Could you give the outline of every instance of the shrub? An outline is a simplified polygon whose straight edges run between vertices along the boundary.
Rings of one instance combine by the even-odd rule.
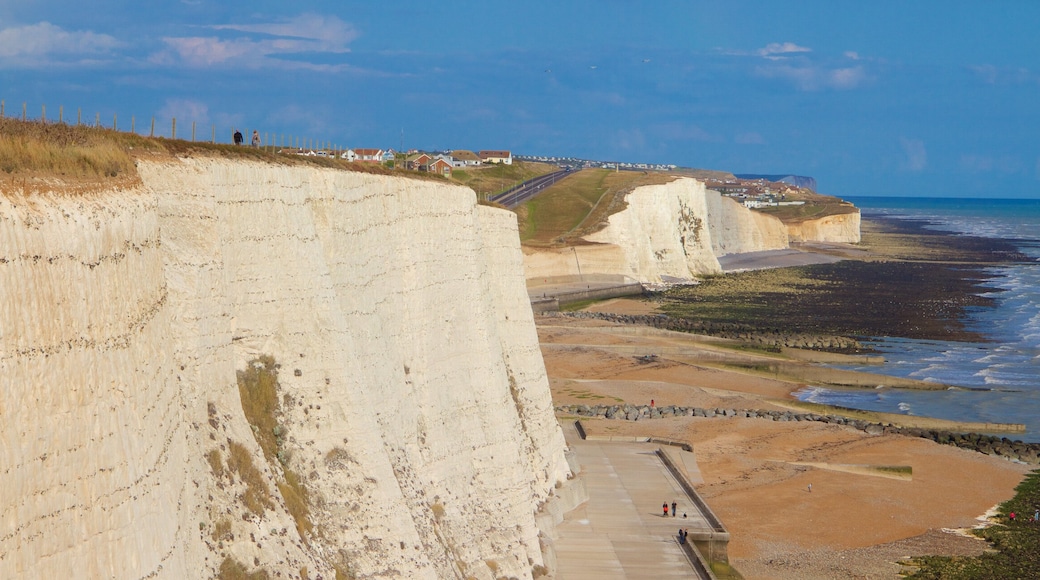
[[[218,571],[218,580],[269,580],[270,576],[266,570],[262,569],[249,573],[242,564],[230,557],[225,557]]]
[[[247,489],[242,496],[243,503],[253,513],[259,516],[263,516],[266,509],[273,509],[274,505],[270,496],[270,491],[263,476],[253,463],[250,453],[244,446],[236,442],[231,442],[229,446],[229,456],[227,462],[228,470],[233,473],[237,473],[239,477],[245,484]]]

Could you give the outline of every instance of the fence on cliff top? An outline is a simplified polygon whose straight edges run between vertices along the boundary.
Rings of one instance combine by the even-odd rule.
[[[260,132],[260,147],[270,150],[289,149],[308,151],[330,151],[338,153],[348,149],[329,140],[284,133],[265,132]],[[243,136],[243,145],[250,146],[253,129],[233,126],[221,127],[219,140],[216,124],[209,123],[208,135],[199,133],[198,123],[192,119],[189,130],[182,124],[181,128],[181,140],[188,140],[185,131],[190,135],[190,141],[231,144],[236,130],[241,131]],[[178,139],[178,121],[176,117],[160,118],[158,126],[155,114],[147,118],[147,132],[138,132],[136,124],[137,119],[135,115],[129,115],[129,131],[122,131],[144,136],[174,139]],[[11,116],[29,122],[72,124],[72,118],[65,119],[66,111],[64,105],[58,105],[57,116],[48,119],[46,103],[39,106],[39,117],[30,115],[28,102],[22,101],[20,113]],[[75,125],[109,129],[120,132],[120,121],[118,113],[113,113],[110,125],[107,118],[103,124],[100,112],[95,112],[92,121],[89,116],[84,120],[82,108],[76,108]],[[0,118],[9,117],[5,100],[0,100]],[[201,127],[204,132],[207,127]],[[124,124],[127,117],[123,117]]]

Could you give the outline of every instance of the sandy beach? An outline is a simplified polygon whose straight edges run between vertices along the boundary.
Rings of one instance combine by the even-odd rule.
[[[987,511],[1010,497],[1029,466],[912,437],[867,434],[848,427],[816,423],[779,423],[759,419],[682,417],[633,422],[601,419],[583,420],[589,434],[657,436],[692,443],[703,481],[698,490],[731,531],[730,562],[746,579],[897,578],[905,557],[929,554],[979,554],[987,544],[960,531],[977,524]],[[537,325],[555,404],[647,404],[734,408],[780,409],[803,384],[789,377],[771,378],[690,362],[726,356],[727,348],[716,339],[566,317],[540,317]],[[641,300],[617,299],[594,304],[589,310],[633,314],[652,313],[653,305]],[[654,362],[641,362],[636,356],[650,352],[661,353]]]

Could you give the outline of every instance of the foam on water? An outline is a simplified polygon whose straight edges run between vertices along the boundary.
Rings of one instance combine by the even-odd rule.
[[[798,393],[803,400],[887,412],[931,416],[960,421],[1027,424],[1027,432],[1021,439],[1040,442],[1040,265],[1034,264],[1014,264],[986,269],[995,277],[986,284],[993,289],[984,293],[995,301],[995,306],[971,309],[967,327],[985,334],[993,342],[965,343],[880,337],[867,343],[885,355],[886,363],[882,366],[843,367],[983,390],[914,391],[898,390],[847,391],[812,387]],[[866,213],[927,220],[933,223],[933,228],[984,237],[999,238],[1020,242],[1020,251],[1035,259],[1040,259],[1040,201],[863,198],[851,200]]]

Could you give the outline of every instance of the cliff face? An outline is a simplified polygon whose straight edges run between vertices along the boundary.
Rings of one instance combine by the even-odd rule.
[[[608,227],[585,238],[592,243],[559,250],[525,249],[525,267],[528,278],[596,273],[625,275],[640,281],[658,282],[668,278],[691,279],[697,275],[722,272],[717,257],[727,254],[787,248],[788,242],[785,225],[774,217],[749,210],[733,200],[705,188],[704,184],[693,179],[682,178],[666,184],[639,187],[626,197],[627,208],[610,216]]]
[[[787,225],[790,238],[792,242],[818,242],[857,243],[861,242],[861,214],[857,211],[852,213],[834,215]]]
[[[81,198],[0,199],[0,475],[0,577],[206,578],[228,557],[252,568],[335,577],[334,566],[357,576],[416,578],[529,576],[532,563],[542,563],[533,511],[568,474],[525,289],[513,214],[477,206],[470,190],[433,183],[320,169],[201,159],[138,163],[144,187]],[[264,355],[278,363],[280,461],[267,461],[242,410],[236,373]],[[228,461],[235,445],[244,446],[270,491],[269,508],[250,511],[247,470]],[[285,473],[297,474],[309,496],[311,533],[289,514]]]

